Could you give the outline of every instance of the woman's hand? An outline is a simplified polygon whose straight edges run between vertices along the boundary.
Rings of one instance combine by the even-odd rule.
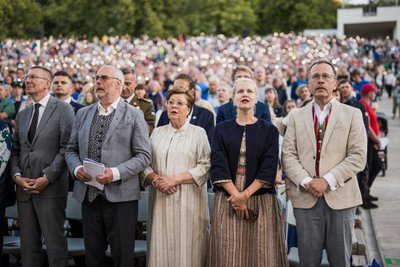
[[[156,188],[163,193],[169,195],[173,194],[177,192],[177,190],[176,186],[178,185],[177,178],[174,176],[160,176],[158,180],[156,182]]]
[[[250,217],[249,216],[246,203],[247,201],[247,196],[245,191],[243,192],[238,192],[232,195],[228,198],[228,201],[230,201],[235,212],[238,217],[242,219],[244,218],[248,219]]]

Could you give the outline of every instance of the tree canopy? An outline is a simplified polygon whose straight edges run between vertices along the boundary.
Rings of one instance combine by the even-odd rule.
[[[336,11],[339,5],[337,0],[198,0],[118,0],[112,1],[98,0],[0,0],[0,38],[30,38],[40,35],[47,36],[54,35],[72,36],[79,37],[83,36],[120,35],[126,35],[137,36],[145,34],[152,36],[166,37],[180,35],[197,35],[203,32],[207,34],[241,35],[262,34],[277,32],[301,31],[307,28],[333,28],[336,24]]]

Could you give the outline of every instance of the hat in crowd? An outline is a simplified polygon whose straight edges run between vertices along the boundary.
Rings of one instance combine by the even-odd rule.
[[[374,92],[378,91],[377,90],[373,84],[366,84],[362,86],[361,91],[363,93]]]

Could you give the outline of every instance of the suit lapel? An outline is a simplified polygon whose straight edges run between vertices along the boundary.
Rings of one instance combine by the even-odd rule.
[[[34,143],[40,134],[41,130],[42,130],[54,111],[57,107],[57,103],[54,97],[50,96],[49,100],[44,110],[41,118],[36,130],[35,136],[32,143]]]
[[[309,137],[313,146],[313,151],[316,151],[316,140],[314,126],[314,121],[312,111],[312,103],[311,103],[305,107],[304,116],[305,123],[307,132],[308,132]]]
[[[30,126],[30,121],[33,115],[33,104],[30,104],[26,109],[27,116],[20,116],[21,120],[21,129],[26,129],[26,135],[25,137],[28,143],[29,143],[28,134]]]
[[[193,108],[193,110],[191,118],[190,123],[194,125],[199,125],[196,123],[198,120],[198,116],[199,110],[198,106],[194,105]]]
[[[231,113],[231,117],[229,118],[236,118],[237,114],[237,112],[236,108],[233,103],[233,101],[232,99],[230,103],[231,105],[230,109],[229,109]]]
[[[93,104],[88,111],[87,115],[85,119],[85,120],[81,126],[82,128],[82,133],[84,133],[83,140],[83,146],[85,149],[85,155],[87,156],[88,154],[90,129],[93,122],[94,117],[98,108],[98,102],[97,104]]]
[[[332,104],[331,110],[328,121],[327,127],[325,133],[324,139],[322,145],[322,151],[323,153],[324,149],[329,141],[330,138],[337,122],[340,114],[340,106],[338,102],[336,101],[335,100]]]
[[[105,144],[111,136],[114,130],[115,130],[119,123],[121,119],[123,114],[124,114],[126,109],[126,105],[128,105],[128,103],[126,103],[121,99],[120,99],[112,121],[106,135],[104,142]]]

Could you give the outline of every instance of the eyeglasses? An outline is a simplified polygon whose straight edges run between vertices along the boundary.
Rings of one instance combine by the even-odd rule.
[[[322,77],[322,80],[327,81],[333,78],[333,76],[328,74],[324,74],[320,75],[319,74],[315,74],[311,76],[311,79],[314,81],[319,81]]]
[[[93,76],[92,78],[94,81],[98,81],[99,79],[104,82],[105,81],[110,80],[108,79],[113,79],[120,80],[120,79],[115,77],[111,77],[107,75],[95,75],[97,76]]]
[[[47,78],[35,75],[36,74],[30,74],[32,75],[27,75],[23,76],[22,80],[25,82],[25,81],[29,79],[33,80],[40,79],[48,80]]]
[[[168,102],[167,100],[167,105],[171,107],[174,106],[175,106],[179,108],[180,108],[187,105],[188,104],[180,101],[174,102],[176,101],[169,100]]]

